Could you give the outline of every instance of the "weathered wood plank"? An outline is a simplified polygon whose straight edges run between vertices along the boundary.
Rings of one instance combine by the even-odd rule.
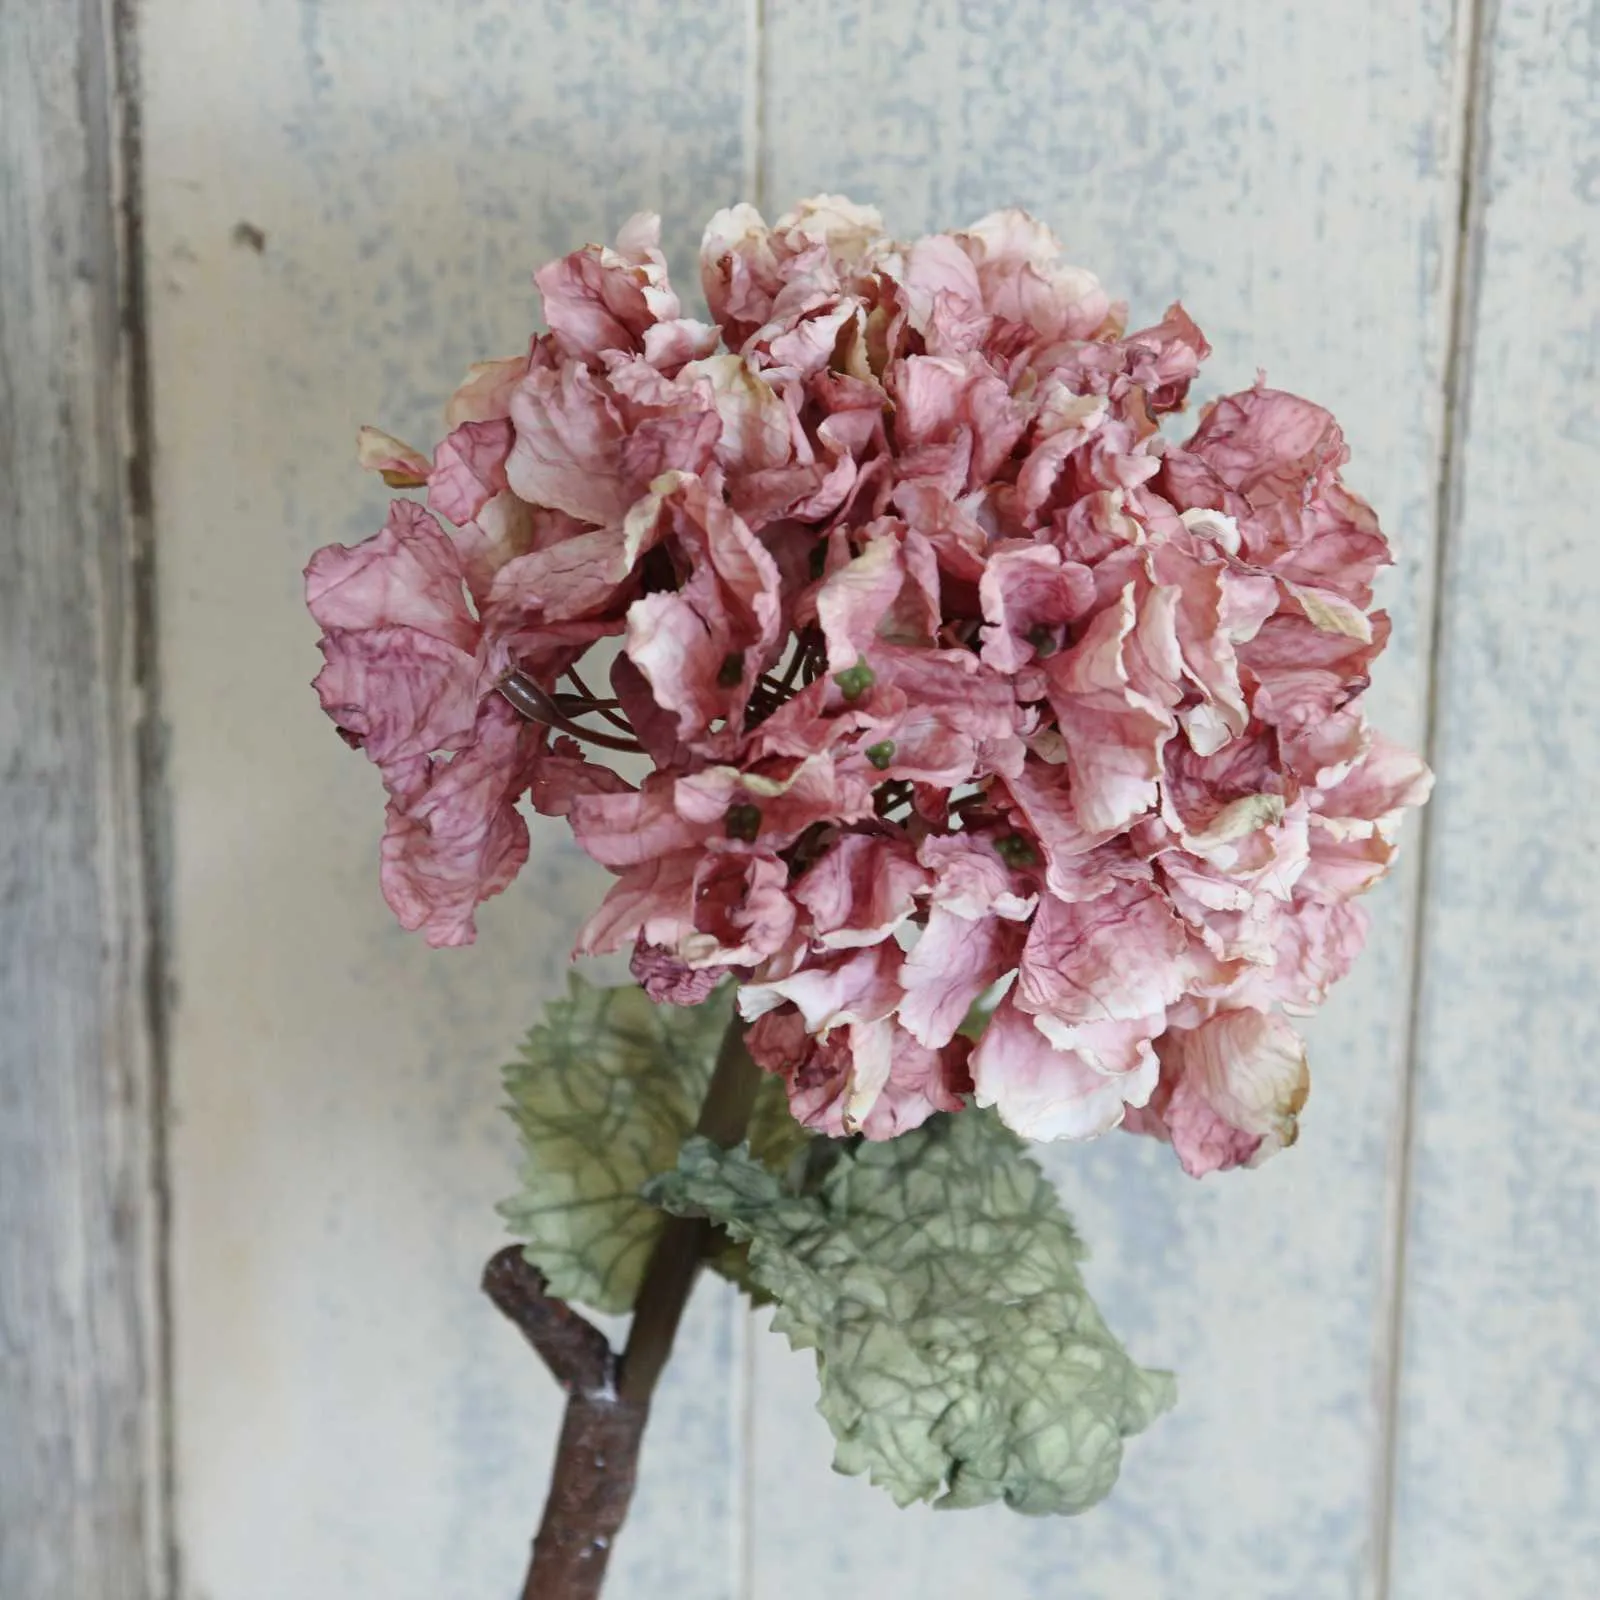
[[[193,1592],[233,1600],[469,1597],[512,1593],[541,1505],[561,1396],[475,1286],[484,1259],[504,1239],[492,1205],[513,1186],[516,1158],[495,1069],[545,997],[558,990],[574,930],[604,881],[554,823],[537,831],[535,868],[485,914],[474,951],[434,953],[393,926],[375,883],[382,796],[372,770],[340,749],[306,685],[318,666],[298,573],[315,545],[377,528],[386,493],[354,467],[354,428],[369,419],[431,445],[441,403],[469,361],[522,348],[535,315],[528,273],[549,256],[611,232],[635,208],[659,208],[689,283],[698,224],[742,187],[747,59],[742,4],[345,3],[328,0],[145,0],[149,235],[164,623],[175,798],[174,1240],[182,1525]],[[734,1388],[742,1328],[730,1297],[708,1286],[699,1295],[645,1448],[642,1487],[612,1570],[615,1596],[724,1597],[734,1592]]]
[[[115,183],[121,135],[107,6],[8,6],[0,31],[0,427],[0,908],[0,1595],[30,1600],[150,1600],[158,1591],[163,1554],[152,1130],[153,1065],[136,736],[142,693],[136,678],[138,521],[128,491],[120,254]]]
[[[1013,201],[1035,210],[1148,321],[1179,293],[1218,349],[1201,395],[1247,384],[1260,363],[1275,382],[1322,400],[1346,423],[1355,454],[1350,477],[1378,503],[1403,555],[1386,591],[1397,629],[1372,700],[1377,721],[1413,742],[1422,731],[1431,556],[1456,215],[1464,8],[1448,0],[1327,6],[1270,4],[965,6],[934,0],[872,8],[826,0],[769,9],[764,64],[769,210],[822,187],[880,204],[897,230],[952,225]],[[829,1478],[826,1431],[811,1414],[811,1365],[770,1339],[756,1345],[752,1544],[756,1593],[763,1600],[841,1589],[901,1594],[1114,1597],[1285,1595],[1346,1598],[1376,1585],[1395,1182],[1390,1150],[1403,1099],[1414,862],[1377,896],[1374,947],[1312,1032],[1315,1089],[1301,1147],[1259,1171],[1191,1184],[1162,1149],[1127,1138],[1052,1152],[1052,1165],[1095,1253],[1091,1282],[1139,1358],[1179,1369],[1180,1410],[1132,1448],[1123,1483],[1108,1504],[1079,1522],[1024,1522],[1007,1513],[901,1514],[862,1483]]]
[[[1600,1594],[1600,1375],[1596,1366],[1600,1297],[1600,831],[1593,795],[1600,777],[1599,557],[1591,523],[1600,488],[1600,334],[1595,283],[1600,273],[1600,9],[1590,0],[1502,0],[1483,40],[1482,162],[1474,214],[1478,273],[1460,397],[1455,508],[1443,581],[1436,749],[1442,780],[1432,819],[1421,989],[1413,1220],[1408,1257],[1391,1594],[1395,1600],[1532,1595],[1568,1600]]]

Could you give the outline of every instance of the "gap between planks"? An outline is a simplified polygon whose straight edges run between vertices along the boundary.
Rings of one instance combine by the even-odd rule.
[[[1455,112],[1455,148],[1458,154],[1458,204],[1449,262],[1447,350],[1441,385],[1441,424],[1434,506],[1434,537],[1424,646],[1423,754],[1438,773],[1441,670],[1447,651],[1445,608],[1462,497],[1462,449],[1469,421],[1480,290],[1490,117],[1492,42],[1499,0],[1461,0],[1463,32],[1456,47],[1459,102]],[[1422,998],[1428,975],[1428,935],[1436,811],[1442,800],[1436,795],[1418,817],[1414,848],[1418,857],[1408,940],[1408,998],[1402,1080],[1391,1158],[1392,1181],[1388,1225],[1387,1319],[1381,1330],[1379,1459],[1376,1465],[1372,1549],[1367,1588],[1375,1600],[1390,1600],[1398,1484],[1408,1252],[1416,1146],[1418,1086],[1424,1048]]]

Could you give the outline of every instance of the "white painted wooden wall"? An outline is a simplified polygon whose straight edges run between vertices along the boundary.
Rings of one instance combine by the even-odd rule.
[[[512,1594],[542,1497],[560,1397],[475,1288],[515,1162],[494,1068],[561,976],[573,927],[602,879],[553,822],[539,825],[534,868],[486,913],[473,951],[435,954],[394,927],[375,886],[379,785],[332,738],[305,684],[317,666],[298,571],[314,546],[375,528],[385,496],[350,460],[358,422],[431,439],[438,403],[469,360],[518,348],[532,323],[531,266],[656,208],[685,284],[704,217],[741,196],[776,210],[821,188],[879,204],[898,232],[957,224],[1010,201],[1035,210],[1146,317],[1180,294],[1218,349],[1201,396],[1267,373],[1335,410],[1356,452],[1349,476],[1377,503],[1402,553],[1385,595],[1397,624],[1373,697],[1384,728],[1431,751],[1440,788],[1376,910],[1370,951],[1313,1029],[1315,1092],[1300,1146],[1257,1172],[1193,1183],[1146,1140],[1050,1151],[1050,1166],[1093,1248],[1092,1287],[1137,1358],[1179,1370],[1181,1407],[1135,1444],[1113,1499],[1079,1521],[906,1511],[831,1471],[809,1369],[719,1286],[701,1285],[648,1438],[641,1491],[612,1570],[615,1600],[788,1600],[847,1593],[936,1600],[1591,1600],[1600,1593],[1600,418],[1600,0],[169,0],[136,0],[139,218],[151,391],[160,701],[171,878],[157,893],[168,994],[155,1035],[170,1097],[167,1338],[176,1584],[157,1600],[470,1600]],[[3,1600],[101,1600],[84,1583]]]

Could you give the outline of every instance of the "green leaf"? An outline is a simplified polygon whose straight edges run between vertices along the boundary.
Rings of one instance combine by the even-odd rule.
[[[1026,1513],[1075,1513],[1102,1499],[1117,1478],[1124,1438],[1144,1428],[1176,1398],[1171,1375],[1137,1368],[1105,1327],[1078,1273],[1082,1248],[1050,1184],[1016,1139],[991,1114],[972,1111],[937,1118],[889,1142],[835,1146],[833,1164],[810,1192],[800,1192],[743,1149],[725,1151],[698,1137],[686,1144],[677,1169],[649,1186],[651,1196],[670,1210],[709,1216],[750,1247],[751,1276],[780,1304],[773,1323],[796,1347],[816,1350],[823,1413],[836,1437],[835,1469],[868,1475],[903,1505],[920,1498],[955,1508],[1001,1500]]]
[[[672,1169],[695,1123],[732,1010],[732,988],[727,985],[695,1008],[653,1004],[637,986],[597,988],[573,974],[566,998],[552,1001],[503,1076],[525,1153],[521,1192],[499,1208],[557,1296],[617,1314],[631,1309],[663,1218],[640,1194],[644,1182]],[[790,1117],[781,1080],[763,1078],[750,1128],[757,1156],[781,1168],[810,1137]],[[734,1244],[710,1261],[717,1270],[742,1282],[746,1248]]]

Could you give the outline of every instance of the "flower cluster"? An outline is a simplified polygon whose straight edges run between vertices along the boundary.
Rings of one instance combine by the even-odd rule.
[[[341,732],[379,766],[389,794],[381,883],[400,920],[440,946],[470,941],[476,904],[507,886],[529,853],[518,801],[567,818],[579,844],[617,880],[577,940],[582,953],[632,947],[635,973],[654,999],[692,1005],[732,973],[757,1061],[786,1078],[795,1114],[810,1127],[886,1138],[974,1095],[1028,1137],[1086,1137],[1120,1125],[1168,1139],[1191,1173],[1255,1160],[1290,1141],[1308,1083],[1302,1046],[1283,1014],[1309,1011],[1351,966],[1366,927],[1353,899],[1388,869],[1397,817],[1427,794],[1427,769],[1368,729],[1359,701],[1390,627],[1371,592],[1389,549],[1370,508],[1340,483],[1346,444],[1326,411],[1263,386],[1213,402],[1181,446],[1162,437],[1209,348],[1181,306],[1136,334],[1090,274],[1064,263],[1052,234],[1018,210],[901,245],[872,210],[824,195],[768,226],[748,205],[715,215],[700,260],[711,324],[683,315],[649,216],[537,273],[549,327],[522,356],[472,369],[431,458],[367,429],[362,457],[396,487],[419,488],[365,544],[321,550],[306,572],[326,662],[315,687]],[[652,770],[635,786],[594,753],[642,752]],[[589,652],[610,663],[602,694],[578,670]]]

